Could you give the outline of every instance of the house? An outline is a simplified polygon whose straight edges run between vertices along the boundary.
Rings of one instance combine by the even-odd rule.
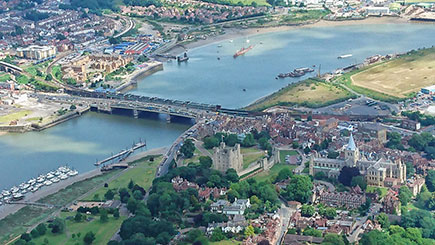
[[[399,205],[399,200],[395,193],[394,192],[390,190],[384,198],[383,205],[383,212],[387,213],[388,214],[400,214]]]
[[[425,179],[423,178],[416,178],[414,179],[410,179],[407,185],[408,187],[411,191],[413,195],[414,196],[416,196],[420,192],[422,188],[425,183]]]
[[[199,187],[196,183],[190,182],[178,176],[171,180],[172,185],[176,192],[183,191],[184,191],[190,188],[198,190],[199,188]]]
[[[300,235],[286,234],[284,238],[283,245],[287,245],[304,244],[320,244],[323,242],[323,238],[322,237],[304,236]]]
[[[338,207],[355,208],[359,207],[366,202],[366,196],[362,194],[359,194],[347,192],[323,192],[319,197],[319,202],[329,206]]]
[[[401,122],[401,127],[407,129],[415,131],[419,130],[421,127],[421,126],[420,122],[419,122],[412,120],[407,119],[403,119]]]
[[[212,212],[222,213],[222,212],[225,206],[226,207],[230,205],[230,204],[231,203],[226,200],[223,200],[221,199],[215,202],[210,205],[210,208]]]

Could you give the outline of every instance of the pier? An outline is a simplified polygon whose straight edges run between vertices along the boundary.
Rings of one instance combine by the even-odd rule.
[[[120,161],[124,160],[124,159],[130,155],[136,150],[146,146],[146,142],[141,142],[134,144],[131,148],[124,150],[118,153],[100,161],[95,162],[94,165],[96,166],[100,166],[100,165],[115,159],[117,159]]]

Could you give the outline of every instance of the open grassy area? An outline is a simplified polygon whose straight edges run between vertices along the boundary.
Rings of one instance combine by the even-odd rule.
[[[22,233],[29,227],[34,225],[46,218],[53,213],[56,209],[44,209],[36,207],[24,207],[15,213],[6,217],[0,221],[0,244],[1,244]],[[59,205],[66,205],[95,187],[102,184],[118,172],[119,171],[112,171],[112,172],[89,179],[78,182],[73,184],[58,192],[41,199],[37,202]]]
[[[281,164],[276,164],[268,171],[261,172],[258,174],[252,177],[253,178],[259,182],[269,180],[276,177],[281,170],[285,168],[292,170],[296,168],[297,167],[293,165],[283,164],[279,163]]]
[[[298,155],[298,152],[295,150],[281,150],[279,151],[280,155],[280,163],[284,164],[286,163],[285,158],[288,155],[292,156],[294,155]]]
[[[202,156],[202,153],[196,148],[195,147],[194,156],[190,158],[183,159],[183,164],[186,165],[190,163],[199,163],[199,157]]]
[[[414,93],[419,91],[422,87],[433,85],[435,78],[435,48],[431,48],[418,51],[410,52],[409,54],[393,60],[377,64],[354,74],[350,76],[352,85],[374,91],[383,94],[402,99],[408,97]]]
[[[240,148],[241,154],[243,154],[252,153],[262,151],[256,147],[242,147]]]
[[[281,24],[299,22],[303,22],[313,20],[317,20],[322,18],[328,14],[329,14],[329,11],[325,10],[300,10],[298,11],[292,11],[287,15],[283,15],[281,18]]]
[[[286,106],[298,105],[313,108],[317,108],[337,103],[355,97],[353,94],[339,85],[325,82],[316,79],[309,79],[293,84],[283,88],[271,95],[247,107],[248,110],[260,111],[277,105]]]
[[[55,65],[54,67],[53,65],[51,72],[52,72],[52,76],[56,78],[57,80],[61,81],[62,77],[61,66],[59,65]]]
[[[36,239],[32,239],[33,244],[47,244],[46,241],[48,241],[48,244],[69,244],[73,245],[78,244],[83,244],[83,237],[87,232],[91,231],[95,234],[95,238],[93,244],[106,244],[110,241],[111,237],[115,234],[123,222],[127,218],[122,216],[116,219],[110,214],[108,221],[104,223],[100,222],[99,216],[91,215],[86,215],[93,220],[89,221],[76,222],[72,219],[76,212],[69,212],[65,213],[61,213],[60,217],[64,219],[66,224],[64,233],[58,234],[54,234],[50,231],[47,231],[47,234]],[[76,235],[80,233],[80,238]]]
[[[384,187],[368,186],[367,187],[366,192],[372,193],[377,191],[376,190],[379,188],[380,189],[382,194],[381,193],[381,198],[385,197],[388,191],[388,188]]]
[[[5,82],[11,79],[10,74],[1,74],[0,77],[0,82]]]
[[[215,242],[209,242],[210,245],[238,245],[243,243],[238,241],[232,240],[221,240],[223,241]]]
[[[100,200],[104,198],[104,194],[110,189],[114,190],[115,193],[118,193],[118,189],[127,187],[130,180],[147,190],[151,185],[155,177],[157,166],[160,162],[162,158],[158,157],[151,161],[147,158],[138,161],[132,164],[136,167],[134,167],[129,169],[120,175],[119,177],[108,183],[108,187],[102,187],[83,199],[88,201],[95,200],[94,196],[98,196]]]
[[[20,111],[13,113],[7,114],[9,115],[0,116],[0,124],[7,124],[12,121],[21,119],[23,117],[28,115],[33,112],[27,110],[22,110],[24,111]]]
[[[250,164],[259,160],[265,157],[265,155],[266,155],[264,151],[260,151],[256,153],[254,152],[252,152],[248,154],[243,155],[243,168],[247,168]]]

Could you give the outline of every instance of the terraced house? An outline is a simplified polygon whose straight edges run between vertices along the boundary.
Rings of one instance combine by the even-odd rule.
[[[360,154],[359,150],[356,145],[352,134],[351,134],[347,145],[343,147],[340,154],[342,157],[338,159],[321,158],[317,156],[312,156],[310,160],[310,174],[313,175],[319,172],[324,172],[328,177],[337,178],[342,168],[346,166],[351,167],[357,167],[366,180],[368,185],[377,186],[389,186],[401,183],[405,183],[406,179],[406,165],[399,160],[393,160],[381,157],[375,161],[370,161],[365,158],[364,154]]]

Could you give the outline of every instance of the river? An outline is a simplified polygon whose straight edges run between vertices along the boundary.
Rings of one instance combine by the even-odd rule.
[[[300,78],[275,79],[277,74],[287,72],[299,67],[311,67],[316,64],[316,71],[321,64],[321,73],[330,72],[334,70],[354,63],[361,62],[367,57],[377,54],[389,54],[397,52],[404,52],[411,49],[434,46],[435,24],[406,23],[404,24],[378,24],[303,28],[282,32],[268,33],[234,39],[232,43],[227,40],[192,49],[188,53],[190,57],[189,62],[180,64],[174,61],[164,64],[164,70],[143,79],[131,93],[143,95],[215,104],[230,108],[237,108],[245,106],[264,96],[274,92],[285,85],[316,75],[312,73]],[[234,59],[233,54],[242,47],[254,45],[253,49],[244,55]],[[352,54],[352,58],[344,59],[336,59],[342,54]]]
[[[225,41],[204,46],[189,51],[190,60],[186,63],[165,63],[164,70],[145,78],[132,93],[167,98],[217,104],[232,108],[242,107],[286,85],[304,78],[278,80],[274,79],[278,73],[290,71],[295,68],[303,66],[321,65],[321,73],[327,72],[356,62],[360,62],[367,57],[376,54],[385,54],[405,51],[416,48],[434,45],[435,25],[429,24],[383,24],[381,25],[360,25],[329,27],[303,28],[284,32],[270,33],[235,39],[233,42]],[[134,140],[147,139],[148,149],[170,145],[190,124],[166,123],[164,119],[139,119],[123,116],[99,114],[90,112],[82,116],[41,132],[30,132],[22,134],[9,134],[0,136],[0,189],[9,188],[31,178],[54,169],[61,165],[67,164],[82,172],[94,169],[93,163],[110,155],[130,146]],[[250,52],[235,59],[232,56],[236,50],[249,45],[256,45]],[[351,53],[353,58],[338,60],[337,56]]]
[[[126,116],[102,114],[93,112],[88,112],[81,117],[73,119],[59,125],[40,132],[30,132],[22,134],[7,134],[0,137],[0,190],[12,187],[40,174],[46,173],[62,165],[68,165],[81,172],[89,171],[95,168],[93,164],[97,159],[101,160],[132,145],[133,141],[137,141],[146,139],[147,149],[169,146],[183,132],[191,126],[190,124],[174,123],[166,123],[165,119],[136,119]]]

